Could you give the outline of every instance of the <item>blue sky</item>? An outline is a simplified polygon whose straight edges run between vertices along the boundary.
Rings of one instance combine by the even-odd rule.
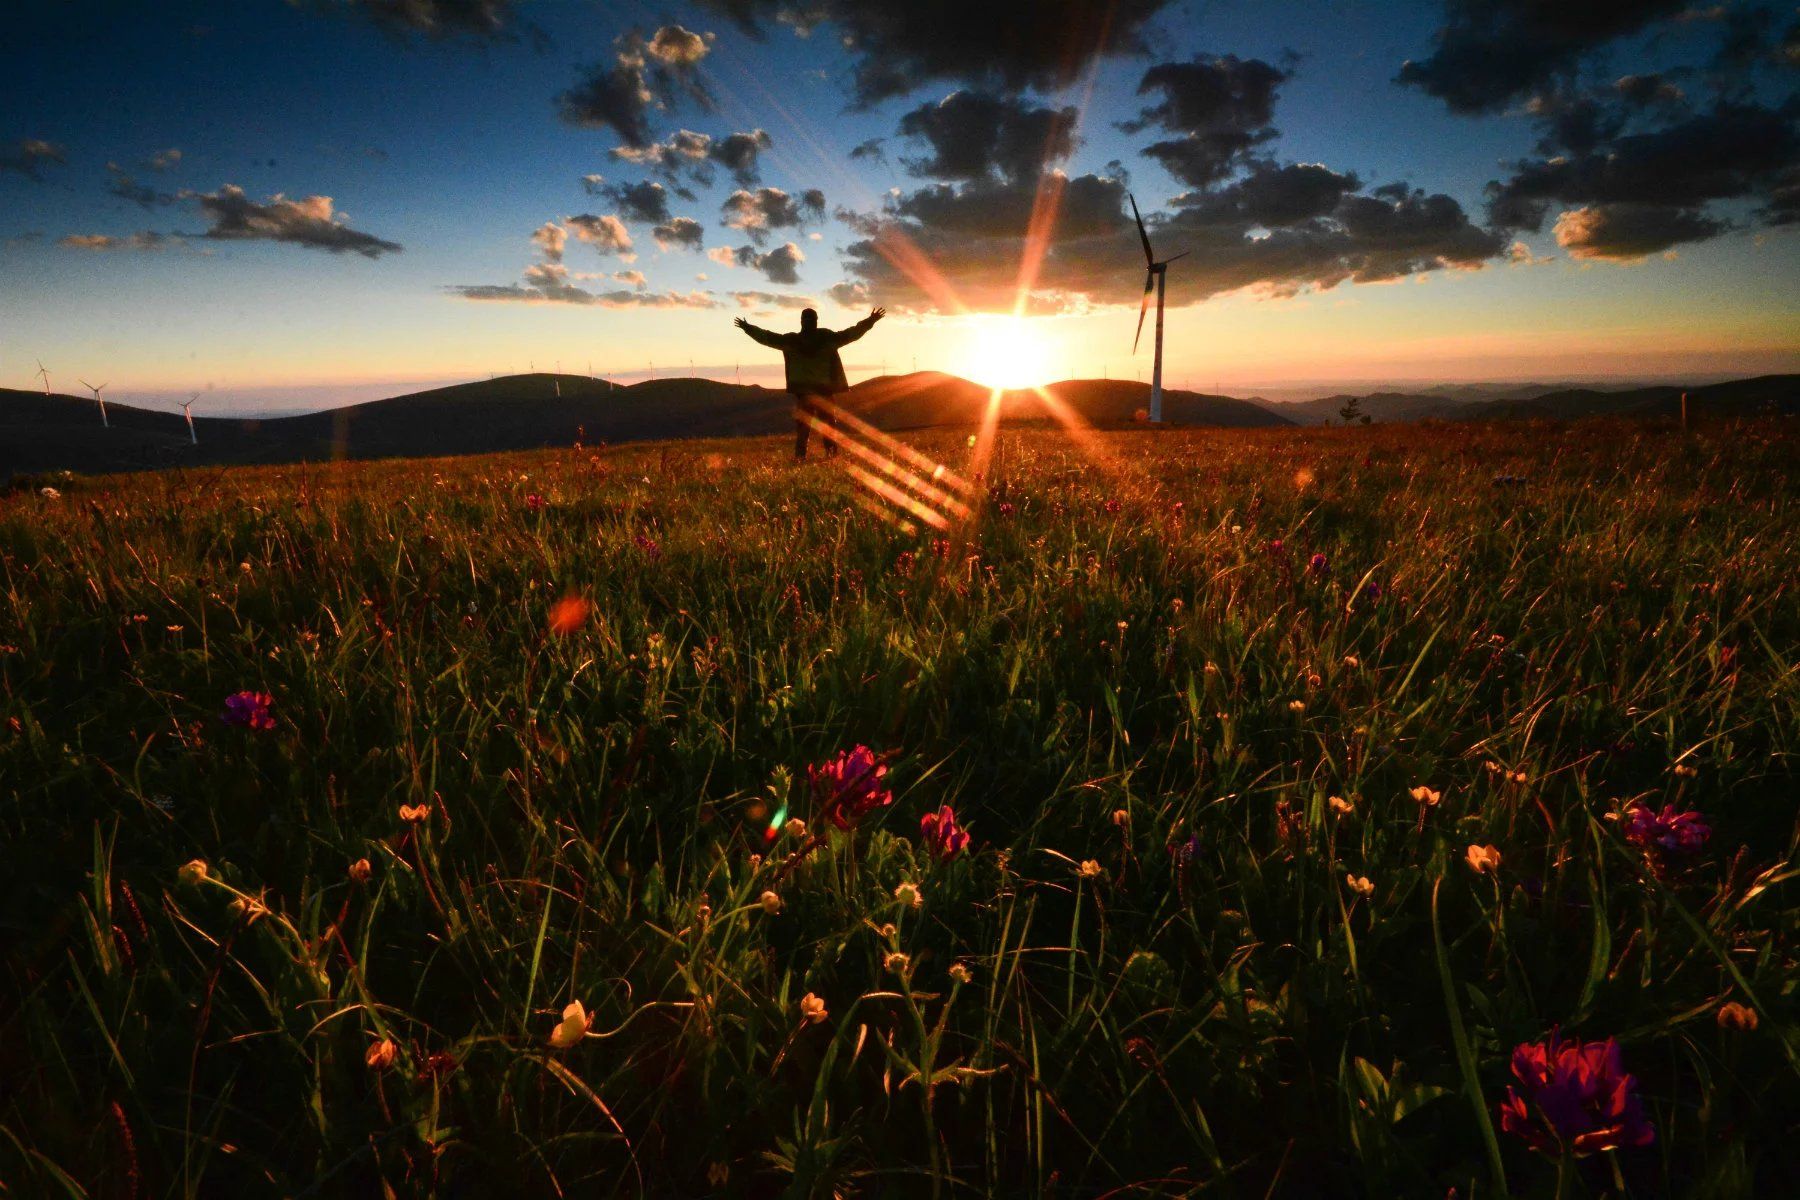
[[[65,160],[0,174],[0,383],[28,387],[41,357],[62,385],[106,376],[123,399],[213,387],[227,404],[286,406],[390,393],[411,383],[552,366],[620,375],[675,369],[769,380],[771,366],[730,328],[738,291],[818,296],[828,324],[854,318],[827,298],[833,285],[854,281],[842,253],[863,235],[836,218],[776,233],[764,250],[792,238],[805,256],[792,286],[686,251],[658,252],[647,227],[632,227],[636,260],[601,255],[571,239],[564,262],[590,292],[634,285],[578,278],[641,270],[648,290],[711,293],[719,308],[663,309],[466,301],[449,287],[516,285],[536,255],[529,235],[546,221],[613,210],[580,183],[589,172],[623,183],[650,176],[610,156],[618,135],[560,121],[554,101],[586,64],[608,62],[620,33],[672,23],[713,37],[700,69],[718,104],[712,112],[682,100],[651,114],[656,133],[768,130],[760,183],[791,192],[820,188],[830,208],[876,214],[888,192],[930,185],[904,168],[898,116],[973,83],[933,78],[864,112],[849,109],[846,80],[853,61],[828,25],[803,39],[777,24],[757,41],[708,8],[542,3],[501,7],[545,36],[483,42],[394,35],[347,4],[256,3],[89,7],[33,2],[9,18],[16,54],[0,87],[0,147],[35,139],[55,145]],[[1514,235],[1542,262],[1406,272],[1400,282],[1184,296],[1180,263],[1170,274],[1170,370],[1176,381],[1236,388],[1391,379],[1744,373],[1800,367],[1800,250],[1789,228],[1757,227],[1751,196],[1717,202],[1707,212],[1745,227],[1632,260],[1575,260],[1546,226]],[[1291,69],[1275,107],[1269,157],[1356,173],[1366,190],[1393,180],[1452,198],[1481,225],[1484,186],[1533,149],[1538,133],[1521,103],[1471,117],[1394,78],[1402,62],[1431,54],[1444,4],[1311,3],[1273,6],[1242,2],[1171,5],[1158,14],[1152,53],[1100,59],[1092,81],[1029,102],[1083,105],[1079,145],[1060,167],[1075,176],[1121,161],[1147,214],[1189,189],[1139,151],[1154,135],[1117,129],[1145,103],[1133,93],[1150,63],[1218,54]],[[273,240],[212,240],[194,201],[142,208],[105,190],[117,173],[168,194],[240,187],[251,200],[331,196],[334,220],[405,248],[373,258]],[[1126,374],[1138,265],[1119,263],[1120,289],[1044,320],[1052,334],[1028,337],[1067,374]],[[941,312],[899,313],[851,371],[935,365],[979,375],[989,325]],[[1706,64],[1719,21],[1669,21],[1598,46],[1581,67],[1586,78]],[[719,203],[737,186],[724,174],[673,209],[704,223],[708,248],[745,243],[719,224]],[[58,243],[70,235],[125,237],[146,230],[188,236],[155,252],[77,249]],[[1771,106],[1793,95],[1793,69],[1744,77]],[[883,136],[889,161],[852,161],[851,147]],[[147,161],[173,147],[180,161],[157,171]]]

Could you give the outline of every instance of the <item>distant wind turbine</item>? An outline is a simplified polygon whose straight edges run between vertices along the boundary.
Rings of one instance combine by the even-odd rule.
[[[191,444],[197,445],[197,438],[193,419],[191,413],[191,408],[200,396],[199,391],[191,394],[190,400],[182,405],[184,415],[190,434]]]
[[[42,380],[45,394],[47,397],[51,394],[49,373],[40,360],[38,360],[38,370],[37,374]]]
[[[1147,274],[1133,348],[1135,354],[1152,291],[1156,294],[1156,317],[1153,372],[1149,417],[1151,423],[1160,423],[1162,419],[1162,381],[1164,313],[1164,296],[1167,266],[1190,252],[1185,251],[1165,260],[1157,261],[1134,198],[1128,193],[1147,263]]]
[[[103,398],[100,393],[107,384],[92,385],[81,379],[81,385],[90,389],[93,393],[102,417],[103,427],[110,427]]]

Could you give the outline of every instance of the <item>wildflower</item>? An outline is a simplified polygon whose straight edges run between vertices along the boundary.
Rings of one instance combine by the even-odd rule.
[[[895,889],[893,894],[896,901],[915,909],[921,907],[923,902],[922,894],[917,885],[911,882],[903,882]]]
[[[805,821],[796,817],[788,820],[783,827],[783,832],[793,840],[800,840],[806,838],[807,828]]]
[[[1647,850],[1687,855],[1698,852],[1710,836],[1712,830],[1704,823],[1702,814],[1696,811],[1677,812],[1673,804],[1665,806],[1660,813],[1641,803],[1634,803],[1626,812],[1624,836],[1629,843]]]
[[[1129,825],[1129,812],[1124,807],[1116,810],[1112,813],[1111,819],[1113,824],[1117,827],[1123,828]]]
[[[274,700],[272,694],[245,690],[227,696],[221,720],[228,726],[246,728],[259,731],[272,730],[276,725],[270,710]]]
[[[565,597],[552,606],[549,618],[550,632],[558,636],[568,636],[580,630],[587,622],[592,611],[592,604],[583,597],[572,595]]]
[[[1117,515],[1122,509],[1122,505],[1120,501],[1116,499],[1109,499],[1104,502],[1104,510],[1110,515]]]
[[[888,769],[868,747],[859,744],[850,751],[840,752],[834,760],[808,767],[808,778],[820,812],[840,829],[849,830],[866,815],[893,803],[892,793],[880,785]]]
[[[233,916],[240,918],[248,925],[270,912],[268,908],[260,899],[252,897],[238,897],[231,902],[229,909]]]
[[[1329,796],[1328,805],[1333,811],[1341,816],[1348,815],[1354,811],[1354,803],[1339,796]]]
[[[659,545],[656,540],[645,534],[634,535],[633,543],[639,551],[649,558],[654,560],[660,558],[662,553]]]
[[[1548,1155],[1571,1152],[1577,1156],[1654,1142],[1654,1131],[1643,1112],[1634,1077],[1623,1072],[1619,1047],[1613,1038],[1593,1042],[1563,1041],[1554,1032],[1545,1043],[1522,1043],[1513,1050],[1512,1071],[1523,1091],[1509,1085],[1506,1098],[1499,1106],[1502,1128],[1520,1137],[1530,1147]]]
[[[951,965],[948,971],[948,975],[955,983],[965,985],[971,982],[972,973],[967,966],[959,962]]]
[[[1496,847],[1471,844],[1467,849],[1466,860],[1473,871],[1478,874],[1482,874],[1497,870],[1501,862],[1501,855]]]
[[[946,862],[956,857],[966,849],[971,840],[968,832],[957,823],[956,814],[951,806],[946,805],[923,816],[920,823],[922,841],[935,857]]]
[[[804,1023],[820,1023],[826,1020],[829,1016],[825,1001],[813,993],[809,992],[799,1000],[799,1008]]]
[[[1297,714],[1301,714],[1305,712],[1306,706],[1304,701],[1296,699],[1290,702],[1287,706],[1290,712]]]
[[[1230,532],[1234,535],[1241,534],[1243,528],[1241,524],[1235,524],[1230,527]]]
[[[1328,558],[1324,553],[1316,552],[1309,558],[1308,572],[1315,576],[1323,576],[1329,572]]]
[[[904,976],[910,968],[910,958],[902,952],[895,951],[887,955],[884,960],[884,968],[895,975]]]
[[[1409,792],[1412,799],[1424,807],[1436,807],[1441,800],[1441,792],[1422,785],[1411,788]]]
[[[372,876],[372,865],[369,859],[364,857],[353,862],[348,869],[348,877],[357,884],[366,884]]]
[[[61,498],[61,492],[56,488],[49,486],[40,487],[40,494],[44,499],[55,500]]]
[[[525,508],[534,513],[540,512],[547,506],[543,495],[533,492],[527,494],[524,500]]]
[[[586,1036],[591,1022],[581,1002],[577,1000],[570,1003],[563,1011],[561,1019],[549,1036],[548,1043],[553,1049],[566,1049],[579,1043]]]
[[[403,804],[399,806],[398,814],[401,820],[408,823],[421,823],[429,818],[431,811],[431,806],[427,804],[411,805]]]
[[[1698,772],[1697,768],[1685,763],[1677,763],[1672,767],[1673,772],[1677,777],[1690,778],[1697,776]]]
[[[365,1065],[371,1070],[379,1072],[391,1069],[397,1059],[398,1048],[393,1041],[385,1038],[372,1044],[365,1053]]]
[[[764,890],[759,899],[759,903],[765,913],[772,916],[779,914],[783,908],[783,901],[779,894],[772,890]]]
[[[1346,885],[1359,897],[1367,898],[1372,896],[1375,888],[1371,880],[1366,877],[1360,877],[1353,874],[1346,874]]]
[[[1003,518],[1009,518],[1014,515],[1015,507],[1011,502],[1002,502],[998,507],[998,513]]]
[[[1281,539],[1272,539],[1267,544],[1267,549],[1270,554],[1278,556],[1285,553],[1285,542]]]
[[[1758,1028],[1759,1020],[1756,1010],[1735,1002],[1727,1002],[1719,1008],[1716,1019],[1720,1028],[1734,1032],[1751,1032]]]
[[[208,865],[204,860],[196,858],[183,865],[178,872],[178,880],[181,884],[188,885],[197,884],[207,879],[209,870]]]
[[[1084,879],[1092,879],[1101,876],[1102,869],[1097,861],[1089,859],[1081,862],[1078,869],[1080,877]]]
[[[714,1162],[707,1167],[707,1179],[709,1186],[716,1188],[722,1188],[729,1182],[730,1169],[728,1164],[721,1162]]]
[[[1343,660],[1344,666],[1353,669],[1360,667],[1360,661],[1358,657],[1354,655],[1346,655]]]
[[[1204,664],[1203,673],[1207,678],[1216,678],[1219,674],[1219,667],[1213,662],[1209,661]]]

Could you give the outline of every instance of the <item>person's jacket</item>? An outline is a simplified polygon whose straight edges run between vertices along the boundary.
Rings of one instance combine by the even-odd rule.
[[[845,330],[835,331],[820,327],[789,333],[778,333],[746,323],[744,329],[750,337],[762,344],[783,351],[787,390],[796,393],[834,394],[848,389],[847,376],[837,349],[865,335],[879,318],[872,315]]]

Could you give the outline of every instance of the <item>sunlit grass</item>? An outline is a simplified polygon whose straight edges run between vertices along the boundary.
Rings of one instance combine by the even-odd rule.
[[[911,440],[988,493],[968,521],[904,534],[840,467],[788,468],[771,440],[67,481],[0,497],[0,769],[8,850],[0,1041],[0,1177],[15,1195],[947,1195],[1424,1195],[1563,1194],[1742,1195],[1780,1183],[1794,1111],[1795,756],[1800,744],[1800,532],[1793,435],[1771,424],[1720,434],[1625,426],[1102,434],[1112,471],[1057,432],[1004,433],[977,464],[961,433]],[[1657,1141],[1558,1163],[1500,1128],[1512,1049],[1553,1031],[1618,1042]],[[836,828],[807,771],[860,744],[885,754],[892,799]],[[1615,816],[1634,801],[1703,812],[1712,836],[1695,855],[1647,858]]]

